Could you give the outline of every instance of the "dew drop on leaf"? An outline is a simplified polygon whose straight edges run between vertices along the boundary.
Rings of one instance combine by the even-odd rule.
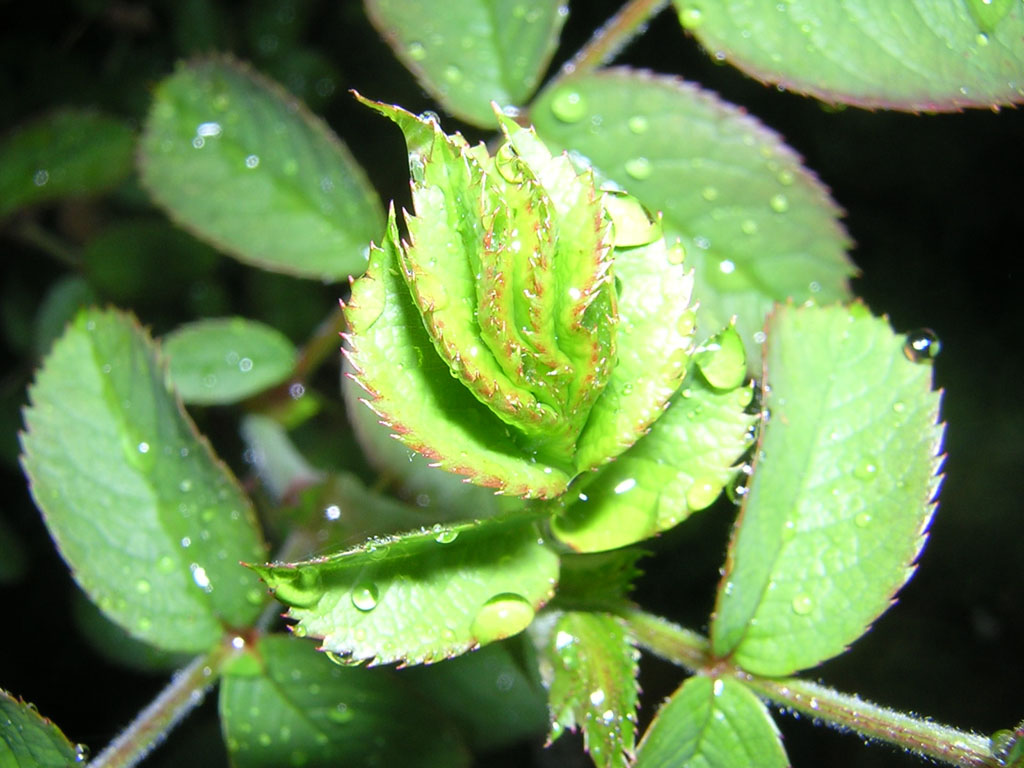
[[[587,106],[585,98],[578,91],[571,89],[565,89],[556,94],[551,104],[551,109],[556,118],[565,123],[576,123],[583,119],[587,112]]]
[[[643,180],[648,179],[652,175],[653,167],[649,159],[642,156],[640,156],[626,161],[624,166],[626,173],[634,179],[639,180]]]
[[[690,5],[682,9],[679,14],[680,22],[684,29],[691,30],[697,29],[703,23],[703,14],[699,7]]]
[[[937,336],[932,330],[925,328],[908,333],[903,349],[905,356],[914,363],[929,363],[940,353],[941,344]]]
[[[302,608],[312,607],[318,603],[323,593],[322,580],[319,571],[314,567],[305,566],[293,569],[278,569],[267,576],[268,583],[274,591],[277,598],[286,604]]]
[[[857,527],[862,528],[867,527],[870,523],[872,519],[871,514],[864,512],[857,514],[854,519],[854,523]]]
[[[878,470],[877,463],[873,458],[865,458],[855,467],[853,473],[854,477],[860,480],[873,480],[877,475]]]
[[[802,616],[807,615],[813,610],[813,599],[808,595],[802,594],[795,597],[792,602],[791,605],[793,612]]]
[[[646,133],[649,127],[649,122],[646,116],[640,115],[630,117],[627,123],[629,129],[633,134],[640,135]]]
[[[427,51],[425,47],[422,43],[413,41],[408,45],[407,50],[408,57],[414,61],[421,61],[425,59],[427,55]]]
[[[695,511],[703,509],[711,505],[721,492],[721,485],[708,478],[697,478],[689,488],[685,495],[685,499],[687,506],[691,511]]]
[[[684,262],[686,254],[685,247],[678,241],[667,249],[667,260],[669,264],[676,265],[681,264]]]
[[[774,212],[778,213],[785,213],[789,208],[789,202],[787,197],[783,194],[779,193],[771,197],[769,201],[769,205]]]
[[[477,640],[482,645],[514,635],[525,629],[532,622],[535,613],[531,604],[520,595],[513,593],[502,593],[491,598],[482,606],[473,621],[470,630]]]
[[[368,612],[377,607],[379,596],[379,591],[376,585],[371,582],[361,582],[354,587],[351,594],[351,602],[359,611]]]

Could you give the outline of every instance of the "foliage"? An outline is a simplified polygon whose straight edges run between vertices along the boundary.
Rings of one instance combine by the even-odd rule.
[[[95,765],[134,765],[216,683],[223,749],[231,765],[466,765],[482,753],[579,730],[586,759],[601,767],[789,765],[769,702],[954,765],[1024,766],[1022,725],[984,737],[883,708],[793,676],[842,655],[882,616],[915,571],[936,506],[944,431],[932,379],[939,341],[929,330],[898,332],[852,293],[848,237],[829,191],[778,134],[727,100],[676,75],[608,64],[659,8],[649,0],[629,1],[560,71],[551,68],[576,11],[558,2],[368,0],[345,8],[388,43],[375,52],[388,77],[341,75],[367,62],[311,47],[315,4],[254,2],[245,29],[233,31],[217,5],[198,1],[163,10],[176,31],[178,64],[160,59],[144,100],[132,79],[105,111],[66,104],[19,122],[0,143],[0,227],[16,241],[68,267],[40,303],[25,354],[35,356],[20,436],[20,464],[51,539],[93,609],[79,612],[108,657],[155,670],[198,653]],[[802,0],[773,4],[676,0],[671,45],[686,36],[755,78],[835,104],[933,112],[1013,105],[1024,98],[1024,6],[1011,1],[933,0],[896,8]],[[681,537],[734,507],[738,506],[722,567],[705,638],[644,610],[639,570],[667,559],[699,561],[710,545]],[[45,767],[89,758],[32,707],[4,693],[0,764]],[[691,673],[660,707],[641,697],[641,649],[665,657]],[[390,81],[409,83],[392,60],[403,63],[447,117],[391,104]],[[315,116],[338,85],[359,84],[342,120]],[[663,578],[658,585],[683,614],[694,598]],[[84,17],[115,19],[120,5],[81,3]],[[30,313],[23,301],[4,310],[10,336]],[[412,192],[403,192],[394,158],[407,160]]]

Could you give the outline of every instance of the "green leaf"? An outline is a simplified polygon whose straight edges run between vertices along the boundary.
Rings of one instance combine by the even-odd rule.
[[[389,234],[380,249],[373,249],[366,275],[354,283],[346,311],[349,328],[346,351],[354,379],[369,395],[365,402],[404,445],[434,460],[441,469],[465,475],[473,482],[513,496],[552,497],[562,492],[570,479],[566,472],[529,459],[514,441],[508,429],[462,385],[452,377],[447,363],[437,355],[399,269],[396,225],[393,215],[389,222]]]
[[[662,212],[666,240],[681,239],[688,263],[695,271],[694,295],[700,299],[697,315],[699,338],[726,326],[734,315],[747,348],[750,370],[758,370],[755,337],[773,303],[791,297],[795,300],[835,301],[849,296],[846,279],[854,271],[844,254],[849,241],[838,220],[840,213],[821,183],[802,166],[801,159],[774,133],[737,108],[679,79],[623,69],[611,69],[562,81],[543,91],[530,115],[541,138],[550,145],[570,150],[573,158],[630,191],[652,211]]]
[[[142,139],[140,164],[142,179],[157,203],[179,223],[240,260],[270,270],[316,279],[335,280],[364,271],[369,241],[381,234],[383,218],[379,203],[361,168],[329,128],[286,92],[245,67],[226,59],[199,59],[184,65],[158,85]]]
[[[216,459],[176,400],[150,337],[129,317],[116,311],[82,312],[54,346],[29,392],[31,405],[25,411],[26,430],[22,437],[23,463],[34,499],[75,579],[106,615],[136,637],[167,651],[203,651],[218,641],[225,627],[245,627],[257,617],[264,598],[257,582],[238,562],[264,559],[265,552],[251,506],[227,468]]]
[[[538,676],[535,659],[531,653],[532,644],[524,635],[504,642],[490,645],[468,654],[434,665],[411,667],[401,671],[402,679],[410,682],[452,717],[466,735],[473,750],[478,753],[503,748],[530,737],[537,737],[544,733],[548,721],[547,698]]]
[[[296,351],[291,342],[276,329],[255,321],[236,317],[232,318],[198,320],[180,327],[163,338],[163,350],[168,359],[172,381],[185,402],[204,405],[234,403],[256,394],[287,379],[295,365]]]
[[[220,258],[216,251],[163,219],[141,218],[124,218],[112,223],[87,242],[82,253],[83,269],[90,283],[104,297],[117,303],[151,307],[172,304],[176,309],[180,307],[182,296],[193,291],[200,280],[205,286]]]
[[[296,635],[323,638],[322,648],[338,655],[346,663],[387,663],[397,661],[409,664],[437,661],[521,632],[532,620],[536,611],[552,597],[558,574],[558,558],[539,538],[534,521],[518,519],[448,526],[439,531],[432,529],[368,542],[347,552],[298,564],[253,566],[281,601],[291,606],[287,616],[297,620]]]
[[[89,754],[83,745],[72,745],[56,725],[40,715],[34,706],[17,699],[0,688],[0,764],[5,768],[65,768],[69,765],[85,762]]]
[[[776,4],[759,4],[742,1],[674,0],[682,22],[717,59],[726,60],[760,80],[831,102],[840,102],[868,108],[891,108],[912,111],[958,111],[965,107],[991,107],[1021,102],[1024,95],[1024,50],[1019,43],[1024,32],[1024,6],[1010,0],[958,0],[943,2],[876,4],[862,0],[837,5],[827,0],[799,0]]]
[[[622,607],[633,587],[633,583],[642,573],[636,563],[647,553],[639,549],[617,549],[609,551],[592,554],[565,553],[561,557],[561,564],[558,593],[553,604],[556,608],[612,611]]]
[[[714,655],[730,657],[750,673],[785,676],[842,652],[891,604],[893,596],[911,575],[934,505],[942,428],[938,424],[939,395],[931,391],[930,356],[914,363],[905,351],[906,339],[893,333],[885,319],[873,318],[861,304],[850,307],[780,307],[770,320],[766,357],[766,410],[771,415],[763,434],[754,474],[730,546],[711,631]]]
[[[552,723],[550,740],[556,740],[565,729],[575,730],[582,725],[585,748],[599,768],[629,765],[634,750],[638,696],[637,676],[639,653],[627,636],[624,627],[612,616],[594,613],[570,612],[560,616],[554,626],[546,648],[546,664],[542,669],[548,669],[549,703]]]
[[[659,711],[640,744],[635,764],[636,768],[747,768],[755,765],[759,768],[786,768],[789,764],[776,727],[764,705],[739,681],[729,678],[712,679],[703,675],[689,678]]]
[[[567,14],[567,8],[561,0],[535,0],[529,3],[506,0],[472,0],[455,4],[436,0],[368,0],[366,7],[370,20],[392,47],[399,58],[415,75],[425,89],[452,114],[469,123],[483,127],[493,127],[497,124],[491,101],[504,107],[522,104],[531,95],[553,54]]]
[[[597,472],[580,477],[567,494],[556,502],[562,508],[551,521],[552,532],[562,541],[577,551],[588,552],[607,550],[640,541],[680,523],[693,512],[710,506],[736,474],[736,465],[751,443],[755,416],[747,412],[752,394],[750,387],[716,390],[691,367],[683,387],[643,439],[612,463]]]
[[[0,220],[21,206],[101,193],[117,185],[131,174],[135,138],[132,129],[118,119],[91,111],[76,109],[65,109],[25,124],[8,136],[0,145]]]
[[[263,665],[258,674],[225,675],[221,685],[219,703],[223,730],[232,764],[241,768],[276,768],[289,765],[316,768],[331,766],[408,766],[445,768],[469,765],[469,754],[451,724],[390,670],[345,669],[331,663],[308,644],[279,634],[264,637],[254,650]]]

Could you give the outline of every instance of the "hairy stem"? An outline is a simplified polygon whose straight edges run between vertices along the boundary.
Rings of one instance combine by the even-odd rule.
[[[206,692],[216,681],[225,662],[238,652],[228,640],[207,654],[199,656],[175,674],[171,681],[149,705],[139,713],[133,722],[120,734],[89,764],[89,768],[131,768],[143,760],[168,734],[182,719],[202,702]]]
[[[607,22],[597,30],[585,46],[563,67],[562,75],[584,74],[608,63],[636,36],[642,33],[647,22],[667,5],[668,0],[630,0]]]
[[[635,608],[630,607],[617,611],[638,643],[657,655],[681,666],[693,673],[734,676],[760,695],[788,711],[801,714],[842,730],[854,732],[865,738],[885,742],[925,757],[951,765],[974,768],[997,768],[1000,764],[991,752],[990,741],[987,737],[934,723],[926,719],[891,710],[821,685],[795,678],[772,679],[755,676],[711,656],[709,643],[705,637]]]

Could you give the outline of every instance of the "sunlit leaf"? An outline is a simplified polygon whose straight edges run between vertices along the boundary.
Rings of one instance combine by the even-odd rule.
[[[131,317],[117,312],[94,310],[80,314],[54,346],[30,390],[30,407],[26,409],[23,462],[34,498],[59,549],[79,584],[107,616],[134,636],[166,650],[202,651],[220,639],[225,625],[243,627],[256,618],[264,597],[257,580],[238,563],[264,559],[265,552],[250,503],[229,471],[215,457],[177,402],[151,339]]]
[[[766,357],[766,410],[770,415],[759,447],[752,484],[741,511],[730,547],[711,630],[713,652],[757,674],[786,675],[843,652],[891,603],[894,595],[910,576],[934,507],[942,427],[937,425],[939,397],[932,389],[930,357],[915,363],[905,350],[907,338],[894,334],[885,320],[873,317],[861,304],[848,308],[780,307],[770,320]]]
[[[332,766],[402,766],[446,768],[469,765],[469,756],[451,722],[390,670],[345,669],[331,663],[323,654],[316,653],[311,645],[279,634],[264,637],[254,651],[263,665],[256,674],[225,675],[220,691],[220,713],[228,751],[234,765],[240,768],[277,768],[288,765],[321,768]]]
[[[736,465],[752,441],[751,428],[757,417],[748,412],[752,394],[750,387],[717,390],[692,368],[681,389],[647,435],[614,462],[594,473],[580,477],[557,503],[560,509],[552,521],[552,533],[577,551],[592,552],[615,548],[646,539],[685,520],[692,512],[709,507],[736,474]]]
[[[380,205],[361,168],[323,121],[310,114],[295,98],[242,65],[223,59],[200,59],[184,65],[158,85],[142,139],[140,160],[142,179],[157,203],[177,222],[241,260],[271,270],[312,278],[335,280],[364,271],[369,243],[380,235],[384,221]]]
[[[751,370],[757,370],[759,344],[752,337],[762,329],[765,315],[774,302],[787,299],[829,301],[848,297],[847,279],[853,270],[844,253],[849,241],[838,221],[839,211],[820,182],[802,165],[801,158],[774,133],[745,113],[708,92],[674,78],[624,69],[611,69],[562,81],[544,91],[529,114],[541,138],[551,146],[569,150],[573,158],[637,196],[653,212],[662,212],[665,235],[670,244],[678,237],[685,249],[686,265],[695,269],[694,296],[698,298],[698,339],[718,331],[737,315],[737,327],[745,341]]]
[[[744,0],[674,0],[682,23],[717,59],[728,61],[758,79],[825,100],[872,108],[892,108],[913,111],[957,111],[964,107],[991,107],[1024,101],[1024,6],[1012,0],[951,0],[946,2],[876,3],[860,0],[837,3],[826,0],[794,0],[784,3],[751,3]]]
[[[417,77],[426,90],[454,115],[472,124],[488,127],[497,125],[491,101],[503,107],[524,104],[536,86],[555,49],[568,9],[562,0],[533,0],[527,3],[516,0],[471,0],[455,3],[438,0],[368,0],[365,4],[370,19],[401,60]]]
[[[323,639],[322,648],[332,652],[347,663],[434,662],[518,633],[531,623],[537,610],[552,597],[558,574],[558,558],[539,538],[534,521],[517,519],[429,528],[414,533],[370,541],[357,548],[333,556],[293,564],[253,566],[280,600],[290,606],[288,617],[297,620],[295,634]]]
[[[779,733],[764,704],[740,682],[728,677],[714,679],[704,676],[697,676],[687,680],[659,711],[640,744],[635,764],[636,768],[748,768],[755,765],[759,768],[788,768],[789,763],[782,745]]]

